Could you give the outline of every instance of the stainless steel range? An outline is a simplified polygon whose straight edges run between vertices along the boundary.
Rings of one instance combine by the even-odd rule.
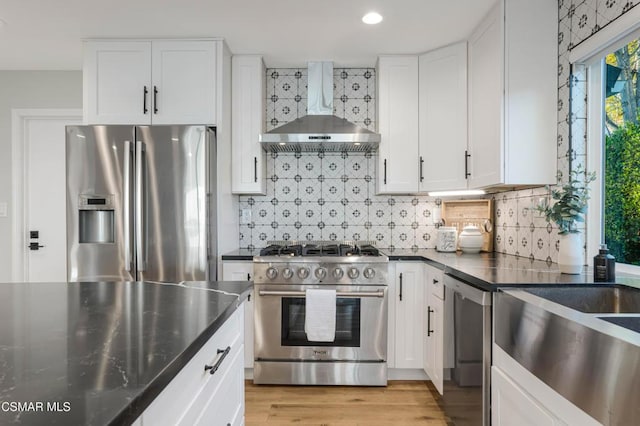
[[[274,244],[263,249],[253,261],[255,292],[254,384],[335,385],[352,385],[383,386],[387,384],[387,319],[388,257],[382,254],[371,244],[306,243],[288,245]],[[333,341],[309,341],[305,328],[306,296],[309,289],[335,289],[335,337]]]

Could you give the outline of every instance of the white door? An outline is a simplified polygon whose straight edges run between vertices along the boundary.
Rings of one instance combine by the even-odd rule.
[[[14,172],[15,210],[14,221],[18,222],[14,228],[14,280],[32,282],[66,281],[66,189],[65,154],[65,126],[82,124],[81,111],[60,111],[50,110],[46,113],[38,112],[14,112],[14,126],[19,126],[20,131],[14,131]],[[37,238],[32,238],[31,232],[37,232]],[[34,249],[27,248],[30,244],[34,244]]]

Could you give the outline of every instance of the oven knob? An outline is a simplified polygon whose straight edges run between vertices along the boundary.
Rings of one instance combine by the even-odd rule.
[[[375,270],[372,268],[368,267],[364,269],[363,273],[364,277],[368,279],[372,279],[375,275]]]
[[[353,267],[351,267],[350,269],[349,267],[348,274],[347,272],[349,278],[354,279],[358,278],[359,274],[359,270],[357,268]]]
[[[301,279],[306,279],[309,275],[309,269],[305,267],[298,269],[298,277]]]
[[[333,277],[336,280],[340,280],[344,275],[344,271],[340,268],[338,267],[334,269],[332,273]]]
[[[327,277],[327,272],[326,268],[321,267],[317,269],[316,269],[314,273],[316,278],[320,280],[322,280]]]
[[[284,279],[291,279],[293,275],[293,271],[289,268],[285,268],[282,272],[282,275]]]
[[[273,267],[269,267],[266,271],[266,276],[271,280],[275,279],[277,277],[278,273],[277,269]]]

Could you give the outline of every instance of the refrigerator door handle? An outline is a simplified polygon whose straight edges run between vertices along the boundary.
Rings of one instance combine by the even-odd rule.
[[[123,199],[123,206],[124,222],[123,220],[124,241],[125,271],[131,271],[132,258],[131,241],[131,160],[132,154],[131,141],[126,140],[124,143],[124,154]]]
[[[145,162],[143,158],[145,154],[144,145],[141,141],[137,141],[136,146],[136,188],[135,192],[136,202],[136,244],[137,266],[137,271],[144,271],[145,269],[146,248],[145,215],[145,207],[144,178],[145,174],[144,165]]]

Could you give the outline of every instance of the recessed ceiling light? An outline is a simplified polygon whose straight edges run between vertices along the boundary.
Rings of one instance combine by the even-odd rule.
[[[371,25],[380,23],[383,19],[381,15],[379,13],[375,12],[370,12],[363,16],[362,21],[367,24]]]

